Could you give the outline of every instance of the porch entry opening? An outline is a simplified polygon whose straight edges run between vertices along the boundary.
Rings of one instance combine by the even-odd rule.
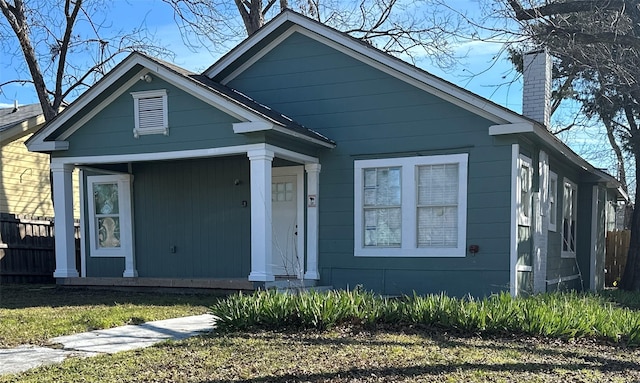
[[[299,221],[298,206],[299,202],[298,177],[298,167],[288,167],[284,168],[273,168],[272,181],[272,253],[273,273],[275,277],[290,276],[299,276],[303,274],[301,258],[303,254],[298,247],[299,237],[303,235],[302,226]]]

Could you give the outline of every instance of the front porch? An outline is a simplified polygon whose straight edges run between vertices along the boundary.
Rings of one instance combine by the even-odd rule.
[[[56,269],[53,276],[64,285],[140,287],[207,288],[217,289],[251,290],[257,287],[277,287],[281,274],[274,252],[273,232],[274,218],[272,189],[273,169],[283,169],[282,164],[293,164],[300,169],[300,179],[296,198],[300,209],[296,226],[296,252],[300,261],[292,272],[287,272],[288,278],[313,283],[318,280],[318,192],[320,165],[317,158],[269,144],[253,144],[239,146],[186,151],[126,154],[121,155],[53,158],[51,166],[53,181],[56,222]],[[161,209],[164,204],[180,204],[185,201],[168,200],[164,202],[151,198],[144,186],[143,178],[135,170],[154,163],[157,168],[169,164],[177,169],[178,160],[225,158],[231,156],[248,159],[250,198],[237,197],[238,201],[217,203],[232,203],[241,215],[249,209],[250,222],[247,229],[250,238],[243,237],[241,233],[219,232],[219,227],[229,226],[233,230],[232,221],[242,219],[231,210],[223,214],[212,214],[212,206],[202,210],[201,215],[218,220],[217,230],[200,229],[203,238],[218,236],[222,242],[225,236],[235,235],[250,256],[247,274],[238,275],[241,266],[220,275],[207,274],[206,269],[193,264],[190,271],[175,272],[176,268],[184,269],[200,248],[195,246],[157,244],[166,237],[182,235],[170,229],[158,230],[154,238],[148,235],[149,227],[172,225],[174,217],[169,214],[163,219],[156,219],[143,213],[142,204],[149,210]],[[81,177],[81,252],[80,265],[76,264],[73,236],[73,211],[71,171],[76,167],[95,175],[109,164],[121,164],[127,172],[104,171],[105,175]],[[94,200],[96,191],[92,187],[92,182],[106,183],[110,175],[119,180],[122,189],[129,189],[132,198],[119,193],[121,215],[97,214]],[[87,268],[88,261],[100,266],[110,260],[116,260],[122,271],[118,274],[105,274],[98,277]],[[116,240],[101,241],[101,220],[108,219],[119,222]],[[227,245],[226,250],[204,251],[203,257],[241,257],[242,250]],[[186,193],[174,193],[192,204],[187,188],[197,188],[202,195],[210,192],[192,183],[187,185],[176,185]],[[242,176],[235,179],[214,181],[237,185],[243,183]],[[162,258],[161,251],[178,253],[171,258]],[[230,189],[224,195],[234,195],[234,190]],[[274,167],[275,158],[281,167]],[[123,214],[130,214],[129,222]],[[167,271],[165,276],[161,268]]]

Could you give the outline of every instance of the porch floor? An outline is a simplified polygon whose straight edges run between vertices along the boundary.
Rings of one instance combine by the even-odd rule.
[[[134,288],[138,287],[149,288],[197,289],[230,290],[255,290],[254,284],[246,279],[242,278],[217,278],[213,279],[197,278],[190,279],[172,278],[109,278],[86,277],[82,278],[57,278],[57,285],[68,286],[121,287]]]

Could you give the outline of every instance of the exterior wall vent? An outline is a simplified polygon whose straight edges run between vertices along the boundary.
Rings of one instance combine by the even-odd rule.
[[[133,131],[134,137],[138,138],[141,135],[158,134],[169,135],[168,124],[167,92],[164,88],[160,90],[156,90],[130,93],[134,100],[134,113],[135,127]]]

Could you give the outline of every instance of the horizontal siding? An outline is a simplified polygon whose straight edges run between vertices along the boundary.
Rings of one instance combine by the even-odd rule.
[[[228,157],[226,158],[138,164],[134,165],[135,181],[134,189],[136,240],[136,259],[139,275],[145,277],[200,278],[234,277],[247,277],[250,271],[250,207],[243,207],[242,201],[250,201],[249,162],[245,157]],[[236,178],[242,181],[239,186],[233,185]],[[175,254],[170,252],[172,245],[176,250]]]
[[[493,291],[507,288],[509,263],[510,145],[498,143],[487,134],[492,123],[300,34],[294,34],[234,79],[229,85],[335,140],[338,146],[329,152],[319,153],[322,170],[320,177],[320,208],[319,259],[322,283],[340,287],[355,283],[377,291],[393,294],[410,291],[411,286],[421,286],[420,291],[440,291],[441,287],[421,281],[433,278],[457,286],[459,277],[469,280],[452,291],[481,295]],[[361,159],[424,155],[449,154],[469,153],[467,244],[477,244],[480,248],[478,255],[459,258],[390,258],[354,257],[354,189],[354,160]],[[393,284],[392,280],[409,280],[406,284]],[[448,276],[442,280],[438,273]]]
[[[14,214],[41,217],[54,217],[53,204],[51,198],[50,181],[49,156],[45,154],[29,152],[24,143],[31,135],[27,135],[0,147],[0,212]],[[79,219],[78,176],[78,172],[74,171],[73,181],[76,186],[74,190],[74,216]]]
[[[247,137],[233,133],[232,124],[238,120],[155,76],[152,83],[138,82],[121,95],[84,125],[69,138],[70,145],[68,150],[53,154],[57,156],[83,156],[159,152],[166,151],[187,150],[247,144]],[[135,138],[133,134],[134,124],[133,98],[130,93],[157,89],[167,89],[169,135],[146,135]]]

